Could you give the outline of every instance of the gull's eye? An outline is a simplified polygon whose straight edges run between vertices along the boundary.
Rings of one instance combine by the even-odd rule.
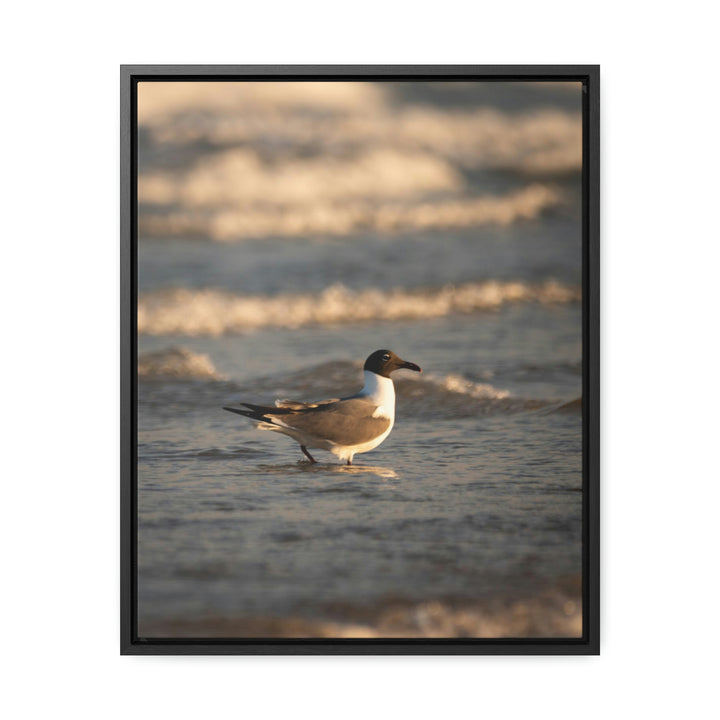
[[[384,362],[385,360],[386,362],[390,360],[390,355],[387,353],[385,353],[382,358]]]

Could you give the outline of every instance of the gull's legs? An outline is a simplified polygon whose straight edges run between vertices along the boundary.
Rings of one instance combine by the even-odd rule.
[[[303,445],[301,445],[301,450],[310,461],[313,464],[317,462],[308,451],[306,447]]]

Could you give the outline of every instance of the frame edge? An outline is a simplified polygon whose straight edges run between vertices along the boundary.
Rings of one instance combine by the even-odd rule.
[[[356,655],[367,654],[466,655],[600,655],[600,65],[193,65],[124,65],[120,65],[120,263],[121,395],[120,580],[120,655]],[[488,640],[466,643],[447,640],[439,643],[377,642],[328,640],[320,644],[300,638],[288,644],[271,640],[266,642],[187,640],[138,642],[134,628],[134,494],[135,464],[133,435],[135,398],[134,311],[135,284],[133,243],[135,226],[133,166],[134,88],[139,79],[182,79],[190,74],[196,79],[210,76],[279,79],[311,76],[389,79],[393,77],[484,77],[490,79],[575,80],[587,83],[587,246],[588,266],[585,274],[588,329],[587,340],[587,523],[587,632],[583,641],[547,639],[537,644],[527,641]]]

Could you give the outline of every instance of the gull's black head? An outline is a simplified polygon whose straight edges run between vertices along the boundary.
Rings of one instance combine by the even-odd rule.
[[[370,371],[384,377],[389,377],[392,372],[399,369],[406,369],[421,372],[421,368],[417,365],[403,360],[389,350],[383,349],[374,352],[365,360],[364,370]]]

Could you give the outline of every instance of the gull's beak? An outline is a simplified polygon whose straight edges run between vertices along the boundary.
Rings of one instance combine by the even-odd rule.
[[[411,362],[401,361],[397,369],[407,369],[418,372],[422,372],[421,368],[418,365]]]

